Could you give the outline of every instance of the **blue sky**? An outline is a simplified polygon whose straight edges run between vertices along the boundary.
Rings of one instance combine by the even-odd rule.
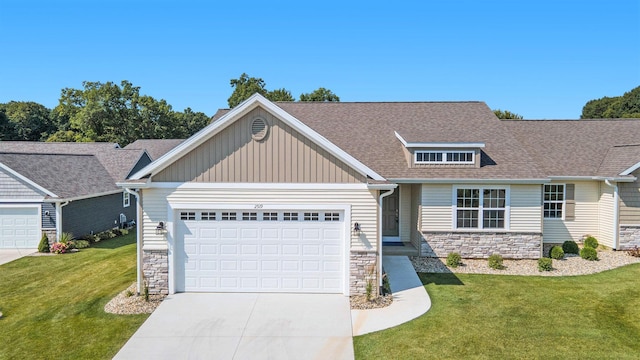
[[[161,1],[122,0],[64,1],[0,0],[0,103],[14,100],[38,102],[48,107],[57,106],[61,88],[82,88],[82,81],[130,81],[141,88],[141,93],[166,100],[178,111],[187,107],[212,115],[218,108],[225,107],[232,90],[228,81],[244,72],[264,79],[268,89],[287,88],[295,97],[320,87],[329,88],[344,101],[485,101],[490,107],[510,110],[531,119],[578,118],[585,101],[606,96],[617,96],[640,85],[640,0],[580,1],[559,0],[515,1],[275,1]]]

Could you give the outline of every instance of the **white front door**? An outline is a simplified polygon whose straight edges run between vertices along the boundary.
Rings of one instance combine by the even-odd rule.
[[[0,248],[37,248],[40,238],[40,208],[35,207],[0,207]]]
[[[345,258],[344,212],[339,211],[289,210],[267,211],[220,210],[177,211],[176,218],[176,291],[197,292],[291,292],[314,293],[343,293],[346,267]]]

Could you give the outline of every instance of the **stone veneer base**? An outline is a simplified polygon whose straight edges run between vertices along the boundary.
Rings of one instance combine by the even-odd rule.
[[[377,262],[377,252],[374,250],[352,250],[350,253],[349,280],[350,295],[361,295],[366,294],[367,281],[371,281],[372,285],[372,291],[377,294],[378,288],[377,274],[378,275],[376,264]]]
[[[632,249],[636,246],[640,248],[640,225],[620,225],[619,242],[619,250],[628,250]]]
[[[147,250],[143,249],[143,277],[149,289],[149,294],[169,294],[168,281],[168,250]]]
[[[537,259],[541,257],[542,245],[542,233],[485,232],[480,233],[466,232],[423,232],[423,240],[421,243],[421,255],[428,257],[445,257],[452,252],[457,252],[464,258],[487,258],[491,255],[497,253],[507,259]]]

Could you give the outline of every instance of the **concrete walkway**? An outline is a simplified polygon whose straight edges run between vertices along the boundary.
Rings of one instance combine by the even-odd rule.
[[[362,335],[373,332],[390,328],[405,323],[422,315],[430,309],[431,305],[430,299],[424,287],[407,256],[383,256],[383,267],[389,278],[390,285],[393,296],[393,301],[391,305],[385,308],[366,310],[351,310],[352,327],[354,336]]]
[[[5,249],[0,249],[0,265],[10,262],[28,255],[38,251],[37,249],[12,248]]]
[[[244,293],[180,293],[168,296],[118,353],[114,359],[308,359],[354,359],[354,354],[350,321],[349,298],[339,294],[266,294]]]

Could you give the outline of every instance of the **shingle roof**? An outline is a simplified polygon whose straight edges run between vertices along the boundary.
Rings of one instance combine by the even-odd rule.
[[[134,142],[127,145],[124,149],[135,149],[146,150],[153,161],[157,159],[184,141],[184,139],[139,139]]]
[[[618,147],[622,145],[637,144],[640,139],[640,120],[636,119],[606,119],[602,120],[528,120],[504,121],[505,125],[549,176],[615,176],[625,169],[637,163],[640,159],[633,148]]]
[[[62,154],[20,153],[13,153],[1,152],[0,157],[0,162],[41,186],[52,192],[60,198],[69,198],[102,193],[118,190],[112,177],[100,162],[96,156],[79,154],[74,155]]]

